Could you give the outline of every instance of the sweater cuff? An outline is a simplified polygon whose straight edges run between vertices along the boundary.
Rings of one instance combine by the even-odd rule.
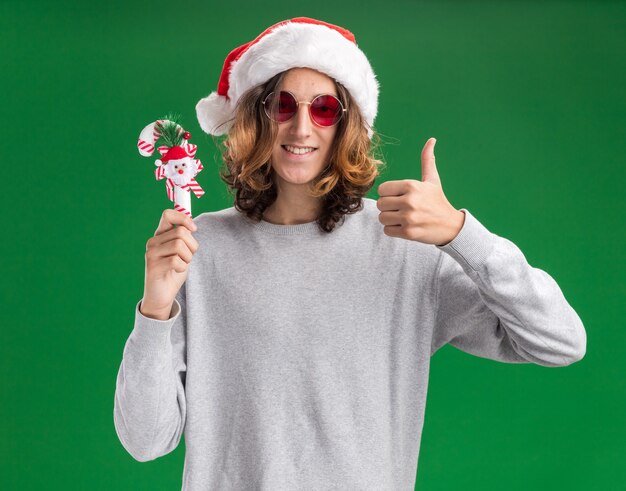
[[[495,242],[496,236],[492,233],[483,225],[466,209],[463,208],[459,211],[463,211],[465,215],[464,223],[460,231],[452,241],[442,246],[436,245],[438,249],[442,250],[451,256],[461,264],[465,263],[472,269],[476,271],[480,269],[495,246]]]
[[[147,317],[140,312],[140,306],[143,298],[136,304],[135,313],[135,322],[132,335],[134,342],[140,345],[144,349],[150,351],[158,351],[167,346],[170,342],[170,338],[171,328],[180,315],[181,309],[179,302],[175,299],[172,308],[169,319],[165,320],[160,320]]]

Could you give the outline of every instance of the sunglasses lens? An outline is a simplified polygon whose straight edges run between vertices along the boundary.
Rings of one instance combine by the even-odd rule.
[[[339,100],[335,97],[329,94],[319,96],[312,101],[310,108],[310,113],[312,118],[318,125],[326,127],[332,126],[340,120],[343,114],[343,108]],[[291,119],[296,113],[298,109],[298,103],[292,94],[282,90],[278,95],[272,92],[265,100],[264,107],[266,113],[269,118],[279,123],[285,122]]]
[[[287,121],[297,112],[297,105],[296,101],[290,93],[282,91],[277,97],[277,93],[271,93],[266,100],[265,107],[266,114],[273,120],[280,123]]]
[[[311,106],[311,114],[313,119],[321,126],[331,126],[337,123],[341,117],[343,112],[341,103],[338,99],[331,95],[321,95],[314,100]]]

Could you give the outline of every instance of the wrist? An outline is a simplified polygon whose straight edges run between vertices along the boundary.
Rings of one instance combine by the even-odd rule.
[[[453,241],[458,235],[463,227],[465,219],[465,213],[460,210],[455,210],[455,212],[453,213],[449,222],[449,226],[451,231],[449,238],[444,244],[440,244],[440,246],[446,245]]]
[[[146,317],[157,320],[169,320],[171,316],[172,309],[174,304],[173,304],[166,308],[154,308],[148,304],[147,306],[143,300],[142,301],[139,308],[140,313]]]

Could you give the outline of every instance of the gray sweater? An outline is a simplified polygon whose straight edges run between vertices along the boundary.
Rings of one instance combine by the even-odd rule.
[[[182,490],[414,490],[427,391],[430,357],[446,343],[473,355],[509,363],[533,363],[548,367],[566,366],[583,358],[586,350],[586,331],[552,276],[529,265],[516,244],[487,230],[466,208],[463,228],[450,244],[435,246],[384,235],[375,199],[363,198],[364,207],[327,235],[314,222],[292,226],[250,221],[233,207],[197,216],[195,236],[200,245],[188,269],[188,278],[179,292],[169,320],[154,320],[141,315],[136,304],[134,327],[124,347],[114,398],[114,425],[123,447],[138,461],[150,461],[175,450],[184,432],[186,448]]]

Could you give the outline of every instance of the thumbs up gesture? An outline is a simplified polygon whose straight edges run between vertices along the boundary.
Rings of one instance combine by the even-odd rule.
[[[380,197],[377,201],[377,206],[380,211],[379,220],[384,226],[383,232],[387,235],[439,246],[445,245],[453,240],[463,227],[465,216],[464,212],[456,209],[450,204],[444,194],[435,162],[434,149],[436,138],[430,138],[426,143],[421,153],[422,181],[407,179],[396,181],[388,181],[379,185],[378,190]]]

